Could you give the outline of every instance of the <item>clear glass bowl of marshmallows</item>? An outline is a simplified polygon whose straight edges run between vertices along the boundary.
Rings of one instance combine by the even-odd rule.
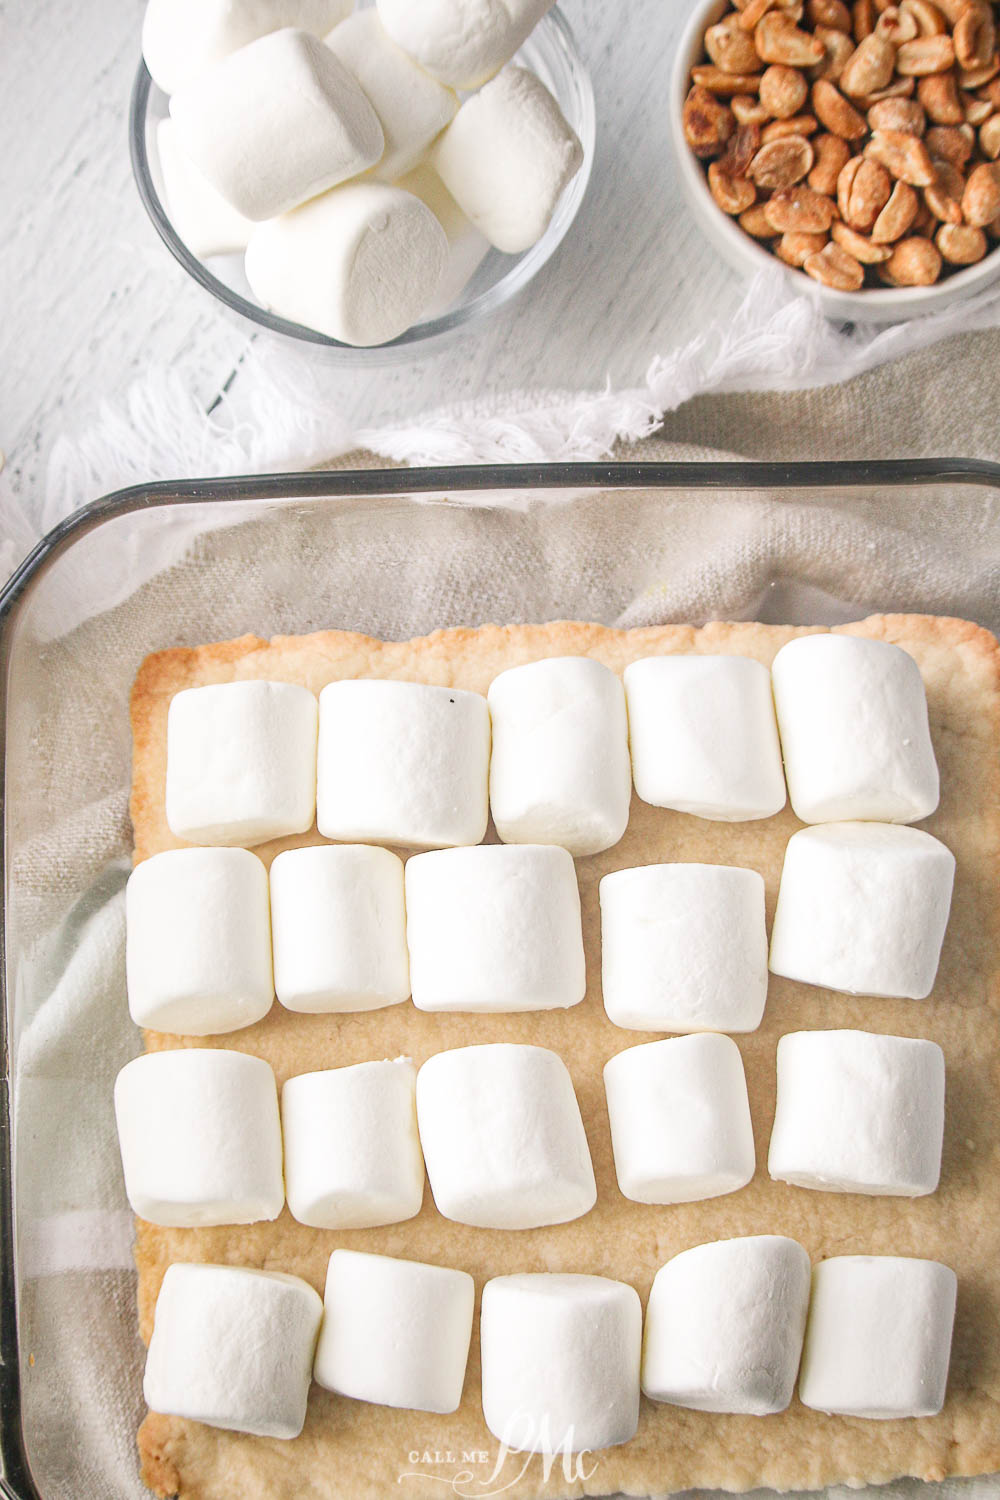
[[[268,0],[240,7],[221,0],[149,0],[130,114],[130,149],[139,194],[160,237],[187,272],[222,303],[261,327],[325,349],[348,362],[413,357],[430,341],[476,324],[508,303],[551,257],[575,218],[585,193],[594,153],[594,101],[590,80],[566,21],[548,0],[479,0],[459,6],[432,0],[360,0]]]

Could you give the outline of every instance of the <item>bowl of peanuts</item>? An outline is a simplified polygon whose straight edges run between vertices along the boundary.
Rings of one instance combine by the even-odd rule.
[[[810,290],[830,317],[887,324],[936,310],[1000,278],[1000,5],[984,0],[700,0],[677,52],[670,94],[680,182],[695,218],[729,264],[746,275],[782,263],[799,290]]]

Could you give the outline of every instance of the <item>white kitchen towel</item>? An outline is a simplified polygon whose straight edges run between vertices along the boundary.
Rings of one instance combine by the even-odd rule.
[[[112,547],[101,565],[91,553],[89,613],[81,619],[81,593],[65,596],[57,570],[39,588],[51,601],[28,612],[11,665],[7,821],[9,841],[7,941],[11,996],[24,1424],[29,1453],[44,1500],[141,1500],[133,1437],[142,1411],[129,1224],[113,1127],[111,1092],[116,1069],[139,1048],[124,993],[122,892],[130,856],[128,688],[147,649],[231,637],[250,627],[266,635],[336,625],[398,638],[443,625],[565,616],[623,625],[729,617],[834,622],[882,608],[950,611],[1000,627],[1000,498],[994,491],[940,491],[888,490],[816,496],[730,493],[559,495],[557,504],[521,494],[518,509],[499,514],[481,494],[476,511],[438,502],[415,513],[378,500],[347,508],[317,502],[215,530],[182,514],[153,575],[124,588]],[[939,1486],[933,1500],[997,1500],[995,1479]],[[887,1493],[895,1500],[917,1500],[921,1486],[902,1483]],[[677,458],[677,450],[651,444],[649,459]],[[120,593],[111,607],[104,581],[108,567]]]

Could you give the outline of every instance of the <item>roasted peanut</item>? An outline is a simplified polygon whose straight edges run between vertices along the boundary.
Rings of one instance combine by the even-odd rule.
[[[715,95],[728,96],[739,94],[754,94],[759,87],[760,75],[728,73],[713,65],[697,65],[691,69],[691,75],[694,85],[702,87]]]
[[[916,90],[916,80],[910,77],[896,79],[884,89],[880,90],[857,101],[860,108],[867,110],[873,104],[887,99],[898,98],[909,98],[913,96]]]
[[[754,33],[754,42],[759,58],[767,64],[775,63],[800,67],[808,67],[821,61],[824,54],[823,45],[816,37],[798,28],[788,15],[772,10],[763,16]]]
[[[917,98],[923,107],[929,119],[938,125],[957,125],[964,122],[964,109],[959,98],[957,82],[952,72],[920,79],[917,86]]]
[[[740,5],[739,0],[735,0],[740,11],[739,20],[740,28],[752,33],[766,12],[777,6],[777,0],[747,0],[746,4]]]
[[[970,0],[961,13],[954,26],[953,39],[956,60],[962,69],[971,70],[990,64],[996,42],[996,30],[990,5]]]
[[[730,101],[730,107],[738,123],[762,125],[766,124],[770,118],[769,112],[759,103],[758,99],[751,95],[734,95]]]
[[[943,224],[935,237],[935,243],[943,258],[951,264],[962,265],[971,265],[982,259],[988,249],[986,236],[982,228],[966,225]]]
[[[910,16],[913,20],[919,36],[942,34],[946,29],[947,23],[939,8],[928,0],[900,0],[901,13]]]
[[[738,221],[742,229],[751,236],[758,239],[768,239],[774,236],[775,231],[767,219],[764,212],[765,204],[758,203],[740,214]]]
[[[840,221],[834,221],[831,227],[831,238],[862,264],[878,264],[888,259],[892,249],[886,244],[879,244]]]
[[[934,218],[944,223],[961,224],[962,218],[961,200],[965,185],[964,179],[956,167],[945,160],[932,158],[937,180],[923,190],[923,199]]]
[[[860,140],[867,132],[867,123],[864,118],[834,85],[826,79],[818,79],[812,86],[811,99],[813,112],[828,131],[847,140]]]
[[[897,46],[906,41],[913,40],[920,34],[916,21],[912,15],[903,11],[897,6],[892,6],[879,17],[874,34]]]
[[[840,246],[831,242],[820,251],[810,256],[804,263],[803,268],[812,279],[832,289],[850,292],[858,291],[864,283],[864,269],[858,261]]]
[[[812,142],[814,150],[814,165],[808,176],[808,185],[816,192],[826,195],[834,195],[840,172],[849,158],[850,148],[841,138],[831,134],[824,134],[815,138]]]
[[[967,224],[978,227],[985,227],[1000,215],[1000,167],[991,161],[974,167],[968,178],[961,202],[962,213]]]
[[[945,25],[954,26],[968,0],[933,0],[934,6],[944,19]]]
[[[747,178],[730,175],[721,162],[712,161],[708,169],[708,182],[714,201],[727,215],[736,216],[742,213],[754,203],[756,196],[755,186]]]
[[[760,127],[753,125],[740,125],[730,138],[723,155],[719,160],[720,168],[731,177],[743,177],[760,146],[762,137]]]
[[[788,188],[802,180],[811,168],[814,158],[812,146],[805,137],[787,137],[762,146],[749,165],[748,174],[758,187],[771,190]]]
[[[854,157],[846,165],[838,178],[837,191],[837,205],[842,218],[853,228],[860,231],[869,231],[891,195],[892,185],[888,172],[878,163],[862,157]]]
[[[903,286],[931,285],[938,279],[941,269],[941,255],[932,241],[919,236],[905,239],[896,244],[891,255],[884,268],[892,284]]]
[[[713,63],[725,72],[736,74],[747,74],[757,71],[759,61],[750,35],[736,24],[738,17],[732,16],[730,25],[729,18],[709,28],[705,34],[705,49]]]
[[[999,217],[985,226],[987,235],[994,239],[1000,239],[1000,215]]]
[[[779,241],[776,250],[777,256],[787,264],[800,268],[809,256],[821,250],[827,242],[828,236],[824,233],[793,232],[784,234]]]
[[[828,231],[836,213],[835,205],[831,199],[816,193],[801,183],[776,192],[764,206],[766,216],[773,229],[780,233],[793,232],[824,233]]]
[[[696,86],[689,91],[683,110],[683,128],[686,142],[697,157],[704,159],[714,157],[720,154],[736,127],[736,121],[731,111],[706,89]]]
[[[892,131],[875,131],[865,147],[864,156],[882,164],[893,177],[919,187],[927,186],[935,182],[935,172],[925,145],[920,139],[904,132]]]
[[[1000,54],[994,53],[992,58],[986,63],[981,66],[961,71],[959,79],[962,86],[967,89],[975,89],[982,86],[1000,74]]]
[[[948,33],[938,35],[922,36],[910,42],[904,43],[897,49],[895,66],[898,74],[919,77],[945,72],[954,65],[955,55],[953,40]]]
[[[855,49],[853,41],[849,35],[831,28],[817,27],[815,34],[824,47],[824,56],[821,62],[809,70],[809,76],[814,80],[821,77],[826,78],[835,83],[839,80],[843,68]]]
[[[926,126],[926,117],[922,106],[916,100],[895,98],[880,101],[871,106],[867,113],[868,122],[872,130],[889,130],[923,136]]]
[[[901,238],[912,226],[920,205],[915,190],[906,183],[897,181],[890,197],[878,216],[871,230],[871,237],[874,243],[891,243]]]
[[[873,0],[855,0],[852,9],[852,27],[855,39],[858,43],[873,32],[875,27],[877,18]]]
[[[774,117],[780,119],[791,117],[799,113],[808,95],[808,84],[801,70],[778,64],[772,64],[765,71],[760,79],[759,96],[761,104]]]
[[[896,49],[893,45],[875,32],[862,41],[844,66],[839,83],[841,90],[852,97],[865,97],[887,86],[893,77]]]
[[[810,136],[818,129],[818,123],[813,116],[796,116],[789,119],[771,121],[761,132],[761,141],[766,143],[793,135]]]
[[[806,0],[805,15],[807,21],[814,29],[820,25],[846,33],[851,31],[851,14],[844,0]]]
[[[1000,114],[993,114],[979,129],[979,143],[982,154],[991,161],[996,161],[1000,156]]]
[[[948,161],[960,170],[964,167],[971,155],[975,139],[974,134],[968,126],[934,126],[927,130],[924,139],[931,157]]]
[[[982,100],[967,92],[960,90],[960,99],[963,105],[965,122],[976,128],[985,122],[993,113],[993,106],[991,102]]]

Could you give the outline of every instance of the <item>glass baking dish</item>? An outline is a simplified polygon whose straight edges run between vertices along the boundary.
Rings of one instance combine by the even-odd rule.
[[[887,609],[959,614],[1000,630],[1000,464],[954,460],[789,464],[612,464],[321,473],[152,485],[120,492],[81,510],[37,546],[0,595],[3,726],[3,1093],[0,1132],[0,1492],[17,1500],[140,1500],[133,1436],[141,1415],[141,1365],[129,1255],[130,1220],[120,1177],[110,1102],[113,1074],[138,1045],[123,999],[121,896],[130,861],[128,692],[141,659],[152,650],[234,637],[341,628],[399,640],[443,627],[573,618],[623,626],[721,618],[829,625]]]

